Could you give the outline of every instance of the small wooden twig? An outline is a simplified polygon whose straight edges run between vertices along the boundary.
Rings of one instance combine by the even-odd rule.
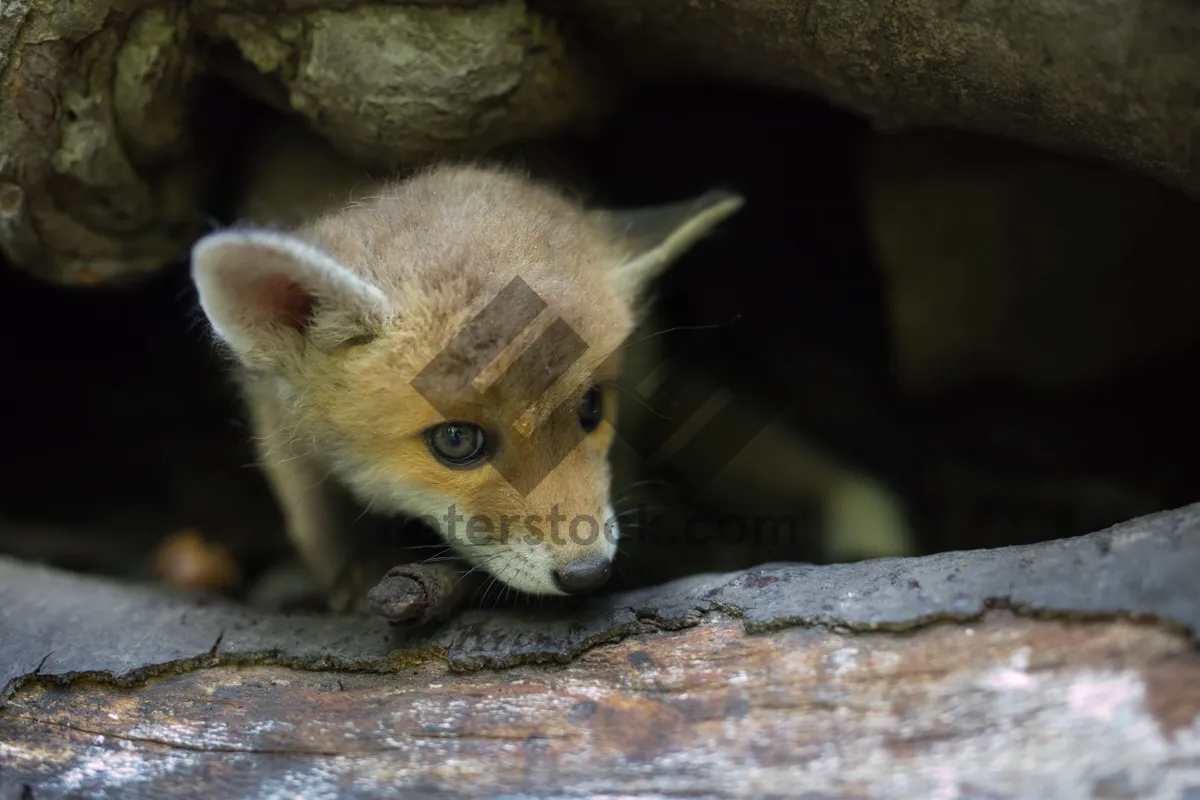
[[[367,601],[369,609],[392,624],[418,625],[447,617],[459,604],[470,581],[464,580],[464,570],[457,562],[441,562],[432,564],[406,564],[391,568],[376,585],[367,592]]]

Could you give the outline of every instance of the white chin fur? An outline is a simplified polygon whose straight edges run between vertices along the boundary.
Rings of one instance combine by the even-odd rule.
[[[518,534],[508,545],[493,545],[477,548],[467,548],[460,553],[474,565],[480,567],[506,586],[528,594],[559,596],[566,595],[557,586],[553,574],[555,566],[551,557],[552,551],[543,545],[524,543]],[[601,553],[610,560],[615,559],[620,535],[619,525],[615,519],[611,507],[606,507],[606,522],[611,521],[605,534],[601,535]]]
[[[617,554],[620,537],[620,526],[613,509],[610,505],[605,505],[605,520],[606,524],[604,550],[604,556],[610,560],[615,560]]]
[[[555,583],[553,576],[553,565],[545,548],[518,542],[505,545],[499,545],[482,548],[477,552],[463,553],[466,557],[506,586],[531,594],[540,595],[564,595]]]

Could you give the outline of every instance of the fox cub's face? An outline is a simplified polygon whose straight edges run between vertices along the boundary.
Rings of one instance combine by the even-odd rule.
[[[288,418],[289,447],[300,457],[316,458],[373,509],[424,518],[465,558],[514,588],[537,594],[575,593],[599,587],[610,572],[620,530],[610,506],[608,453],[613,441],[621,346],[638,322],[638,308],[653,280],[681,253],[742,204],[738,196],[714,192],[689,203],[624,213],[588,212],[548,188],[508,172],[478,167],[447,167],[420,175],[288,233],[239,228],[209,235],[193,249],[193,273],[203,308],[216,333],[258,379],[271,381]]]

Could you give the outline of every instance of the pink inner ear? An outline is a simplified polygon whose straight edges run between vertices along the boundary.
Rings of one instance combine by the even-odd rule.
[[[269,275],[257,281],[258,304],[260,308],[267,309],[277,322],[301,331],[308,325],[316,299],[297,282],[285,275]]]

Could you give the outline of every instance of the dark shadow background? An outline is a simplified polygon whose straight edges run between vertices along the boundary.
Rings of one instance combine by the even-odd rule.
[[[778,395],[798,425],[819,441],[882,475],[908,499],[926,551],[1015,543],[1080,534],[1120,521],[1139,503],[1148,511],[1200,500],[1196,375],[1200,353],[1185,354],[1078,393],[1050,393],[1009,385],[981,385],[921,404],[905,403],[892,378],[883,283],[871,256],[859,191],[860,146],[870,132],[864,122],[814,101],[788,95],[709,85],[646,85],[599,132],[566,143],[584,167],[595,200],[620,206],[675,200],[722,183],[747,195],[750,204],[712,239],[669,272],[660,292],[663,324],[687,326],[735,322],[697,352],[687,331],[663,337],[669,356],[717,374],[728,384]],[[6,312],[0,319],[0,344],[7,367],[2,409],[8,428],[0,497],[0,551],[83,570],[147,578],[147,557],[165,535],[192,527],[230,548],[252,576],[287,552],[277,514],[257,472],[236,398],[199,317],[185,265],[181,261],[137,288],[81,291],[46,287],[8,269],[0,270]],[[1103,477],[1143,502],[1049,504],[1032,488],[1077,475]],[[214,89],[203,101],[246,126],[255,126],[258,112],[238,98]],[[226,158],[233,191],[239,130],[225,130]],[[972,473],[969,492],[937,476],[958,470]],[[213,197],[218,217],[230,198]]]

